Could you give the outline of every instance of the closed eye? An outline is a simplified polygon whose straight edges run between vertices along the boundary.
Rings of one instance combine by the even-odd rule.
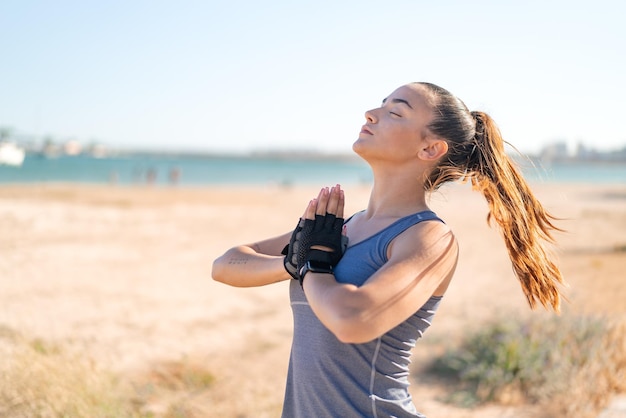
[[[389,111],[391,112],[388,112],[392,115],[399,117],[401,117],[401,115],[397,113]]]

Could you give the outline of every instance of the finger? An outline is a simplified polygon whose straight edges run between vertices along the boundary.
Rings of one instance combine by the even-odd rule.
[[[312,199],[309,203],[303,215],[304,220],[305,219],[315,219],[315,216],[317,204],[317,199]]]
[[[325,215],[327,210],[327,207],[330,193],[328,188],[326,188],[328,187],[322,188],[318,197],[317,207],[315,213],[319,215]]]
[[[340,192],[341,190],[339,185],[335,185],[330,191],[329,199],[326,210],[328,212],[326,213],[335,214],[336,216],[337,212],[340,198]]]
[[[344,216],[345,196],[344,191],[340,189],[339,192],[339,198],[337,210],[337,214],[336,214],[338,218],[343,218]]]

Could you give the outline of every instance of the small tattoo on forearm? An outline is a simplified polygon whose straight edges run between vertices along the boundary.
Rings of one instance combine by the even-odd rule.
[[[231,258],[228,262],[228,264],[235,265],[247,264],[248,260],[248,258]]]

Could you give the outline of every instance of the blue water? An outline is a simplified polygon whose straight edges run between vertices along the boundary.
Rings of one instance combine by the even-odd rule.
[[[547,182],[576,183],[586,183],[597,184],[601,183],[626,185],[626,163],[599,163],[555,163],[545,166],[538,166],[534,168],[527,168],[523,170],[526,177],[532,180]]]
[[[138,155],[98,159],[86,156],[48,158],[28,155],[22,167],[0,166],[0,183],[28,183],[63,182],[136,184],[152,182],[156,184],[167,184],[172,182],[170,175],[175,169],[179,173],[177,184],[194,186],[222,184],[226,185],[249,184],[350,184],[370,182],[372,177],[368,166],[359,159],[296,159],[274,158],[147,155]],[[525,164],[521,168],[529,181],[550,182],[572,182],[626,184],[626,164],[572,163],[562,163],[545,166]]]
[[[47,158],[36,156],[27,156],[22,167],[0,166],[0,183],[80,182],[85,183],[106,183],[133,184],[142,183],[167,184],[171,183],[171,173],[176,170],[179,174],[177,183],[184,185],[239,184],[311,184],[357,183],[370,181],[371,177],[368,166],[360,160],[333,160],[310,159],[290,160],[281,158],[209,157],[181,156],[135,155],[131,156],[98,159],[86,156]]]

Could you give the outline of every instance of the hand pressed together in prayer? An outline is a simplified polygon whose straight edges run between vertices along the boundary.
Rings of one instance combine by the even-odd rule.
[[[343,218],[345,200],[344,193],[339,184],[331,188],[326,187],[321,189],[317,197],[317,198],[311,200],[308,205],[302,217],[302,218],[314,220],[316,215],[324,216],[328,214],[336,216],[338,218]]]
[[[347,238],[342,236],[343,224],[344,196],[341,186],[337,185],[331,188],[322,188],[317,197],[311,200],[293,233],[288,247],[283,252],[286,256],[284,261],[285,267],[292,277],[302,282],[300,272],[304,265],[310,261],[324,263],[333,267],[339,262],[347,245]]]

